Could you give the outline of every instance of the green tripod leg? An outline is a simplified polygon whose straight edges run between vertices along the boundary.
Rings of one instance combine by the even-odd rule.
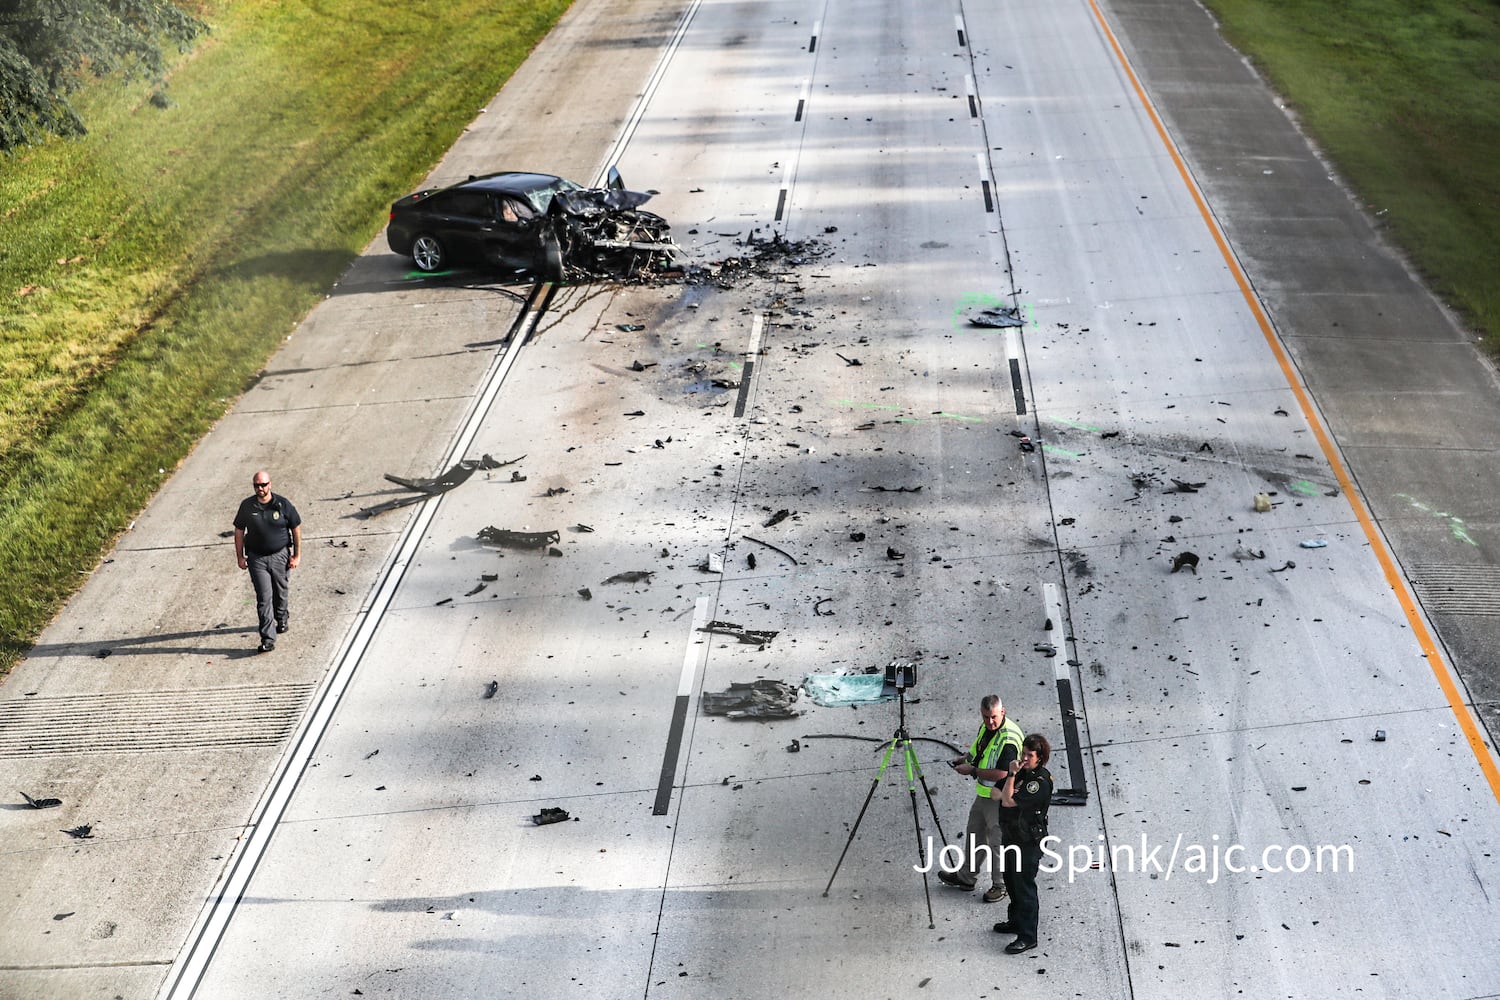
[[[826,898],[828,894],[845,857],[857,834],[860,825],[876,790],[879,785],[890,762],[896,746],[897,740],[893,737],[888,746],[876,775],[871,785],[854,825],[822,895]]]
[[[934,803],[912,743],[903,728],[897,731],[887,745],[882,761],[823,894],[826,898],[849,849],[853,842],[875,792],[881,782],[898,746],[901,748],[918,848],[918,869],[922,870],[924,861],[919,809],[916,796],[916,785],[920,781],[941,842],[946,843]],[[922,871],[922,878],[929,919],[929,929],[935,928],[929,884],[926,871]]]

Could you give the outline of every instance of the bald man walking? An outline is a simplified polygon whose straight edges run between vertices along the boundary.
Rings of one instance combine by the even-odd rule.
[[[264,653],[274,650],[277,635],[287,633],[289,626],[289,571],[299,566],[301,546],[301,518],[295,507],[284,497],[272,492],[269,474],[262,470],[254,473],[252,481],[254,493],[240,504],[234,520],[234,538],[238,568],[248,570],[256,594],[260,643],[257,651]]]

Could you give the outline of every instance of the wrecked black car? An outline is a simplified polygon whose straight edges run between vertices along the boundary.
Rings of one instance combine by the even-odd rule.
[[[392,252],[412,258],[416,268],[428,274],[466,265],[558,280],[637,277],[678,267],[680,251],[667,234],[670,226],[662,217],[639,209],[652,194],[626,190],[617,170],[610,168],[607,187],[590,189],[553,175],[523,172],[503,172],[473,177],[446,188],[423,190],[393,203],[386,237]]]

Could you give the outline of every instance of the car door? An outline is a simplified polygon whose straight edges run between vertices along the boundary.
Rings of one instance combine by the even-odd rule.
[[[493,196],[494,226],[487,236],[486,259],[501,267],[515,269],[531,269],[538,261],[542,218],[524,198],[496,192]]]
[[[485,258],[491,232],[495,225],[494,212],[488,193],[483,191],[458,189],[441,193],[433,197],[427,205],[427,213],[432,222],[433,233],[443,244],[451,259],[473,261]]]

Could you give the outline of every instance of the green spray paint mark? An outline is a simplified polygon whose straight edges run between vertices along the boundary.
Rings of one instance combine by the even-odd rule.
[[[1427,504],[1407,494],[1399,493],[1397,497],[1406,501],[1414,508],[1433,517],[1447,521],[1450,534],[1455,539],[1477,547],[1477,543],[1469,534],[1463,520],[1444,511],[1439,511]]]
[[[1099,433],[1098,428],[1081,422],[1064,418],[1053,417],[1049,418],[1050,422],[1067,426],[1093,433]]]
[[[1288,484],[1288,490],[1304,496],[1318,496],[1325,492],[1324,488],[1318,484],[1305,480],[1301,480]]]
[[[953,413],[949,413],[944,411],[939,411],[933,415],[936,416],[965,422],[980,423],[986,422],[983,418]]]
[[[1043,449],[1046,453],[1059,455],[1074,458],[1079,458],[1083,457],[1083,453],[1075,452],[1044,444]]]

